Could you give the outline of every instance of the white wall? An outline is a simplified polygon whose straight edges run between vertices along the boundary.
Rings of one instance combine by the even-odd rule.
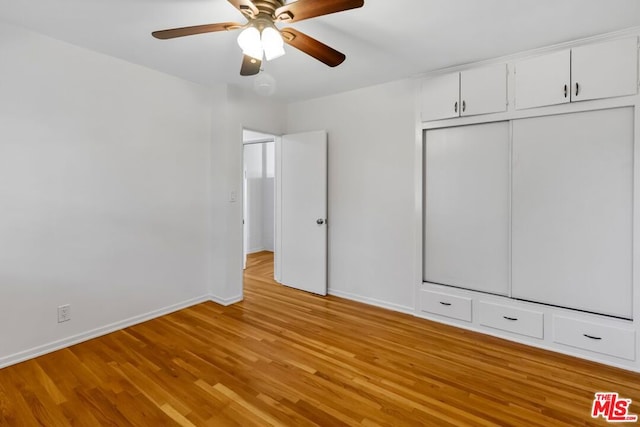
[[[412,306],[413,272],[412,199],[413,103],[410,82],[398,82],[284,107],[270,100],[233,87],[204,88],[167,75],[0,23],[0,272],[0,366],[86,336],[210,297],[225,304],[242,298],[242,128],[248,128],[271,134],[326,128],[330,143],[330,291],[398,308]],[[57,324],[56,307],[71,303],[72,321]],[[236,202],[229,201],[232,190],[237,194]],[[377,106],[370,99],[385,100]]]
[[[211,90],[144,68],[0,23],[0,366],[54,342],[80,336],[93,330],[204,298],[209,295],[210,232],[208,175],[210,167],[212,108],[218,101]],[[71,304],[72,321],[57,324],[57,305]]]
[[[415,216],[414,158],[416,138],[415,133],[414,90],[412,81],[400,81],[289,105],[287,111],[287,133],[324,129],[329,133],[328,214],[329,293],[411,312],[414,306],[416,239],[422,238],[415,235]]]
[[[264,174],[262,182],[263,201],[262,228],[262,239],[264,250],[271,251],[275,251],[275,142],[262,143],[264,150],[263,162],[264,168]]]
[[[262,144],[244,144],[244,161],[246,177],[246,205],[245,228],[245,246],[247,253],[252,253],[264,250],[263,243],[263,148]]]
[[[275,220],[274,216],[275,188],[274,169],[273,164],[275,148],[275,142],[244,144],[244,164],[246,176],[245,213],[245,247],[248,254],[266,250],[274,251],[274,238]],[[272,166],[269,171],[268,164],[271,159]]]
[[[242,207],[243,135],[243,128],[250,129],[273,135],[278,135],[284,133],[286,118],[285,107],[273,101],[235,87],[228,87],[227,92],[227,103],[223,106],[214,107],[214,140],[212,156],[213,161],[211,177],[213,201],[213,214],[214,233],[213,242],[212,291],[215,302],[228,303],[242,299],[243,250]],[[229,202],[230,191],[237,191],[238,197],[237,202]]]

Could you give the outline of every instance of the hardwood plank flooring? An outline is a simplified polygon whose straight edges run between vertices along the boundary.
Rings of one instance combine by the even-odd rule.
[[[330,296],[320,297],[279,285],[272,281],[273,255],[265,252],[250,256],[245,274],[245,301],[229,307],[205,303],[50,354],[0,370],[0,426],[263,426],[421,426],[441,425],[462,426],[509,426],[607,425],[602,418],[595,420],[589,417],[594,391],[615,391],[633,400],[631,413],[640,413],[640,375],[529,347]]]

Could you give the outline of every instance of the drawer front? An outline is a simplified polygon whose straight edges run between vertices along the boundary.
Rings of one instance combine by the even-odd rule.
[[[517,308],[481,301],[478,306],[479,321],[481,325],[487,326],[493,328],[541,339],[543,338],[543,313],[534,311]]]
[[[420,296],[420,306],[422,311],[436,314],[469,322],[471,322],[471,299],[438,292],[422,290]]]
[[[619,327],[603,325],[569,318],[560,316],[553,316],[553,338],[554,342],[613,356],[629,360],[635,360],[635,330]]]

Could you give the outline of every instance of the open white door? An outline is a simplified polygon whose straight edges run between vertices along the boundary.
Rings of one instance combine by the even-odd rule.
[[[316,131],[282,136],[279,151],[279,176],[277,208],[279,251],[277,258],[278,266],[277,280],[282,284],[298,289],[326,296],[327,289],[327,136],[325,131]]]

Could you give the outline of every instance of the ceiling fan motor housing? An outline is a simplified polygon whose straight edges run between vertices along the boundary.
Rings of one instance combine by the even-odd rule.
[[[253,12],[248,8],[242,8],[242,10],[250,19],[262,17],[270,20],[276,18],[275,14],[276,10],[284,5],[285,0],[254,0],[253,3],[259,12],[257,16],[254,16]]]

